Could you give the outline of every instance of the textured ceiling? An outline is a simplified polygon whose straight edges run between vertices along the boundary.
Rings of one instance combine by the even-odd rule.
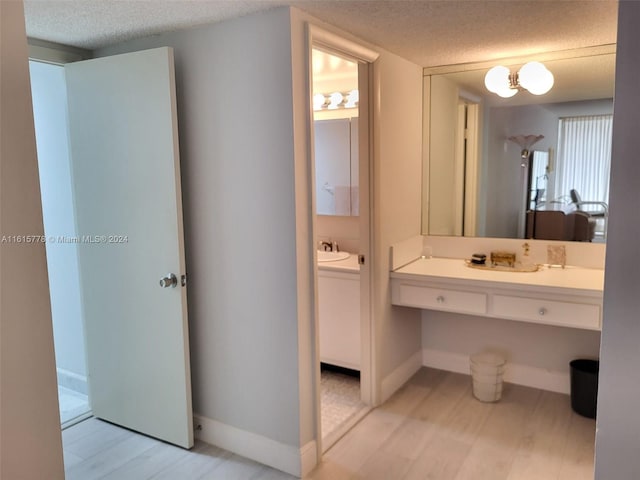
[[[141,36],[216,22],[283,5],[293,5],[326,22],[423,66],[454,64],[615,43],[616,39],[617,5],[616,0],[504,0],[496,1],[474,0],[371,0],[367,1],[335,0],[196,0],[152,0],[25,0],[25,13],[28,36],[35,38],[90,49]]]

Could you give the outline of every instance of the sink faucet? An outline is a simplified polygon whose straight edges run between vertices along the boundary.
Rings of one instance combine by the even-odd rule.
[[[318,244],[318,250],[328,251],[329,252],[333,251],[333,246],[331,242],[325,241],[319,241]],[[337,248],[337,243],[336,246]]]

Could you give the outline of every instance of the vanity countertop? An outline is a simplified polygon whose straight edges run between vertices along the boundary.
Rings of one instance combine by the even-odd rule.
[[[496,288],[518,289],[525,287],[530,291],[553,292],[558,293],[559,289],[565,294],[569,294],[585,296],[602,297],[604,282],[604,270],[570,266],[564,268],[543,266],[537,272],[510,272],[475,269],[467,266],[464,259],[442,258],[420,258],[392,272],[390,277],[407,280],[427,280],[431,279],[443,282],[454,281],[459,284],[492,286]]]
[[[342,260],[323,262],[317,262],[318,270],[330,271],[351,272],[359,273],[360,267],[358,263],[358,259],[356,254],[350,254],[348,258]]]

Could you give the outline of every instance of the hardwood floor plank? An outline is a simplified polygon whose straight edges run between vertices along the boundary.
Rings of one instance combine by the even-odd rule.
[[[404,386],[384,404],[370,412],[356,427],[348,433],[329,450],[324,456],[329,460],[345,471],[355,475],[369,458],[377,451],[397,427],[406,417],[407,413],[414,409],[421,401],[433,391],[433,387],[410,382]],[[435,384],[443,378],[443,374],[433,376]]]
[[[433,436],[438,434],[445,425],[446,420],[449,415],[469,392],[468,386],[469,382],[467,376],[456,374],[451,374],[446,376],[428,396],[410,412],[408,416],[392,434],[382,450],[398,455],[402,455],[414,461],[419,456],[428,440]]]
[[[398,479],[403,478],[405,474],[411,466],[412,460],[405,456],[389,452],[382,449],[374,454],[370,458],[357,473],[356,478],[370,480],[379,480]]]
[[[197,442],[194,447],[188,454],[150,478],[157,480],[169,480],[181,478],[190,479],[204,478],[214,470],[222,463],[232,456],[231,453],[218,447],[201,442]]]
[[[74,454],[84,459],[88,459],[104,450],[113,446],[124,440],[130,433],[128,430],[124,429],[103,421],[93,419],[93,425],[94,429],[86,434],[74,439],[73,441],[64,441],[64,450]]]
[[[190,452],[181,448],[161,442],[141,454],[130,460],[103,477],[101,480],[130,480],[149,479],[178,462],[186,459]]]
[[[212,469],[201,476],[195,477],[172,477],[175,478],[192,478],[200,480],[253,480],[259,478],[264,472],[265,467],[258,463],[240,456],[233,454],[226,458]],[[288,477],[285,473],[279,472],[283,479]]]
[[[298,477],[293,476],[272,468],[265,466],[259,474],[251,480],[297,480]]]
[[[471,450],[471,445],[452,437],[434,437],[433,441],[426,446],[422,455],[412,463],[411,467],[402,479],[405,480],[452,480],[456,478],[463,462]]]
[[[63,458],[65,470],[66,470],[84,461],[85,460],[81,457],[65,450],[63,448]]]
[[[570,424],[567,437],[568,437],[558,478],[562,480],[592,480],[594,476],[595,432],[595,420],[583,417],[573,412],[572,411],[570,419]]]
[[[65,472],[67,480],[88,480],[99,479],[148,450],[157,445],[159,441],[133,432],[125,431],[126,435],[119,437],[121,440],[107,448],[101,450],[93,456],[85,460],[86,461],[73,466]]]
[[[408,480],[429,479],[447,480],[455,478],[478,436],[480,431],[494,408],[495,404],[481,402],[473,397],[468,377],[466,377],[466,385],[463,396],[438,427],[438,431],[431,435],[428,441],[404,478]]]
[[[462,375],[447,375],[407,416],[389,436],[387,440],[373,456],[359,469],[358,473],[362,478],[375,479],[403,478],[422,451],[429,439],[438,434],[446,417],[462,399],[466,392],[465,388],[468,384],[468,379]]]
[[[355,472],[352,470],[330,459],[329,459],[326,454],[319,464],[309,475],[304,478],[307,480],[351,480],[355,478]]]
[[[538,480],[542,478],[551,480],[559,478],[559,473],[562,462],[562,455],[566,445],[571,413],[568,397],[559,393],[547,392],[542,392],[540,399],[528,423],[511,467],[508,480]]]
[[[95,434],[97,431],[108,430],[114,427],[112,424],[103,421],[96,418],[92,417],[68,428],[62,429],[62,437],[65,445],[69,445],[91,434]]]
[[[515,454],[526,425],[539,400],[541,391],[525,387],[508,384],[504,386],[503,397],[500,402],[496,403],[489,416],[455,478],[459,480],[502,480],[508,477]]]

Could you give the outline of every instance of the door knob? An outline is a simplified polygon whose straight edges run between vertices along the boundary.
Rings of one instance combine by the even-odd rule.
[[[159,283],[161,287],[165,288],[172,287],[176,287],[178,283],[178,280],[176,276],[172,273],[165,275],[162,279],[161,279]]]

